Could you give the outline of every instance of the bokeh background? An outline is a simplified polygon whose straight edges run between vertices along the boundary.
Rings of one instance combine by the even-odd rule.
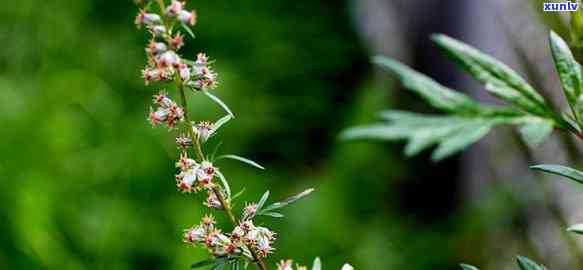
[[[485,185],[494,176],[484,176],[479,169],[492,166],[480,150],[491,145],[476,146],[467,153],[433,165],[426,154],[409,160],[401,157],[402,144],[379,142],[346,142],[336,139],[343,128],[376,120],[375,113],[389,107],[430,112],[429,108],[369,64],[370,55],[383,54],[401,59],[449,85],[463,86],[480,99],[479,87],[467,82],[431,46],[427,36],[433,32],[443,32],[465,40],[511,63],[512,67],[528,66],[529,61],[549,62],[535,48],[546,48],[546,28],[555,24],[560,32],[561,19],[541,20],[524,0],[518,7],[501,1],[456,1],[352,0],[242,1],[218,0],[189,2],[199,13],[196,42],[189,41],[183,53],[189,57],[202,50],[215,59],[221,83],[216,92],[231,108],[238,117],[223,128],[210,145],[222,142],[220,153],[233,153],[254,159],[268,168],[264,172],[229,161],[219,163],[235,190],[246,188],[242,201],[256,201],[267,187],[277,199],[314,186],[318,192],[285,210],[286,220],[262,218],[258,221],[278,231],[277,253],[269,259],[270,266],[287,257],[307,265],[320,255],[326,269],[337,269],[346,261],[361,269],[454,269],[463,261],[505,270],[516,252],[540,259],[555,258],[557,254],[534,245],[528,225],[546,216],[536,211],[520,211],[536,198],[518,199],[512,194],[527,193],[522,181],[510,188]],[[133,20],[138,8],[129,0],[17,0],[0,6],[0,269],[185,269],[208,254],[201,248],[186,247],[181,241],[181,230],[196,223],[207,210],[200,206],[200,197],[177,193],[173,178],[176,155],[173,133],[153,128],[145,121],[151,97],[158,89],[144,86],[139,72],[144,65],[147,34],[134,28]],[[196,119],[219,119],[222,111],[202,96],[190,98],[190,109]],[[514,152],[500,146],[488,157],[496,159]],[[513,176],[524,172],[513,165],[506,169]],[[504,41],[520,40],[525,48]]]

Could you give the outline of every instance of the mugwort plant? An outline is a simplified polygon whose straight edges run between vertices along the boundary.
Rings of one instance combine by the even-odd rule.
[[[549,36],[550,49],[569,109],[557,114],[551,107],[550,103],[517,73],[504,64],[468,45],[444,35],[435,35],[431,38],[445,54],[466,72],[483,85],[486,91],[510,105],[504,106],[495,106],[482,104],[459,92],[442,85],[428,77],[394,60],[380,56],[374,57],[372,62],[395,74],[405,88],[420,96],[433,107],[445,113],[444,115],[432,115],[393,110],[384,111],[379,114],[384,121],[380,123],[351,128],[341,134],[342,138],[350,140],[357,139],[406,140],[405,155],[413,156],[436,145],[432,155],[433,161],[439,161],[460,151],[484,137],[493,127],[503,124],[517,126],[524,141],[527,145],[534,148],[542,142],[555,130],[569,133],[583,140],[583,78],[581,65],[576,61],[569,46],[559,35],[551,32]],[[535,165],[531,169],[565,177],[583,185],[583,172],[560,165]],[[517,262],[521,270],[542,270],[547,268],[519,255]],[[583,235],[583,223],[566,228],[568,231]],[[466,270],[478,270],[473,266],[462,263],[461,267]]]
[[[232,195],[228,180],[222,170],[214,164],[220,160],[227,159],[236,160],[260,169],[264,168],[255,162],[237,155],[207,155],[204,151],[204,144],[214,136],[221,127],[234,118],[233,113],[221,99],[210,92],[218,86],[218,75],[212,68],[213,63],[205,53],[198,53],[194,59],[188,59],[179,53],[185,42],[184,33],[194,38],[192,27],[196,25],[197,15],[195,11],[186,8],[186,3],[174,0],[169,3],[163,0],[140,0],[135,2],[142,7],[134,20],[138,28],[145,28],[149,33],[151,38],[145,49],[147,57],[147,63],[141,74],[146,84],[166,85],[174,91],[159,90],[153,97],[153,103],[147,118],[153,127],[163,126],[171,131],[177,131],[176,145],[179,150],[179,157],[176,163],[177,172],[175,179],[177,189],[186,194],[204,194],[206,198],[203,205],[211,210],[225,214],[231,224],[231,228],[221,228],[211,214],[205,215],[198,224],[184,230],[183,239],[187,245],[203,247],[209,251],[210,259],[192,264],[191,268],[206,267],[216,270],[228,266],[232,269],[239,269],[253,263],[261,270],[269,269],[263,259],[275,251],[276,233],[267,227],[258,225],[254,218],[261,216],[280,218],[284,216],[278,210],[312,193],[315,189],[308,189],[284,200],[268,204],[269,190],[255,203],[247,203],[240,214],[236,214],[233,203],[242,192]],[[215,122],[207,121],[193,122],[188,110],[187,100],[190,95],[204,96],[218,104],[227,114]],[[284,260],[277,265],[278,270],[294,270],[291,260]],[[311,270],[321,270],[320,260],[316,259]],[[348,265],[344,265],[343,270],[353,269]],[[299,270],[307,267],[295,266]]]

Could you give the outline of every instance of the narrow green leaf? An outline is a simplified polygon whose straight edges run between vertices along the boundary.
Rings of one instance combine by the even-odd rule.
[[[191,36],[191,38],[195,39],[196,38],[195,35],[188,25],[187,25],[183,23],[181,23],[182,28]]]
[[[227,198],[227,200],[231,201],[231,191],[230,186],[225,176],[218,170],[215,171],[217,175],[221,181],[222,184],[224,188]]]
[[[537,118],[530,121],[521,127],[519,131],[523,139],[528,146],[532,148],[535,148],[541,144],[552,132],[554,127],[553,122],[546,120]]]
[[[225,124],[232,119],[233,119],[233,116],[230,114],[229,114],[225,116],[216,121],[212,126],[212,130],[213,134],[212,135],[216,134],[216,131],[222,127]]]
[[[276,218],[281,218],[286,217],[282,214],[277,212],[262,212],[258,215],[268,216]]]
[[[544,266],[536,264],[536,263],[525,257],[521,256],[517,256],[517,262],[521,270],[546,270],[546,268]]]
[[[221,99],[207,91],[202,91],[203,93],[213,101],[216,103],[226,112],[233,118],[235,118],[234,114],[232,112],[228,107]]]
[[[224,159],[231,159],[236,160],[241,162],[252,166],[262,170],[265,170],[265,168],[257,163],[249,159],[236,155],[222,155],[218,157],[217,156],[217,160]]]
[[[262,209],[263,206],[267,200],[269,196],[270,192],[268,191],[266,191],[262,196],[260,200],[257,205],[258,212],[261,208]]]
[[[475,114],[480,112],[480,105],[464,94],[455,91],[441,85],[430,78],[416,71],[397,61],[381,56],[373,57],[373,63],[385,68],[395,73],[406,88],[419,95],[436,108],[450,112],[459,113],[464,113]]]
[[[577,224],[570,226],[567,230],[567,231],[575,233],[581,235],[583,235],[583,224]]]
[[[261,211],[266,212],[284,207],[302,198],[307,196],[312,193],[315,189],[311,188],[306,190],[305,190],[280,202],[273,203]]]
[[[239,197],[245,192],[245,188],[242,188],[241,190],[231,197],[231,201],[233,201]]]
[[[492,121],[486,121],[482,122],[477,122],[469,124],[465,126],[459,130],[453,135],[440,143],[438,147],[432,155],[432,159],[435,161],[439,161],[457,152],[462,150],[468,146],[474,143],[483,137],[489,132],[493,125]]]
[[[535,91],[529,84],[514,71],[504,64],[472,47],[454,39],[443,35],[434,35],[431,39],[445,52],[447,56],[453,60],[469,73],[477,80],[485,85],[487,90],[493,94],[512,103],[526,111],[530,112],[536,115],[545,116],[549,116],[549,110],[542,96]]]
[[[583,77],[581,71],[581,66],[576,62],[570,49],[566,42],[558,35],[555,32],[551,31],[549,37],[550,46],[556,69],[562,84],[564,92],[568,102],[572,107],[576,107],[577,100],[581,95],[583,87]]]
[[[543,164],[541,165],[530,166],[531,169],[545,172],[565,177],[581,184],[583,184],[583,172],[579,171],[575,169],[560,165]]]
[[[461,268],[464,270],[479,270],[479,269],[471,265],[465,264],[460,264]]]
[[[316,257],[314,260],[312,267],[312,270],[321,270],[321,261],[319,257]]]

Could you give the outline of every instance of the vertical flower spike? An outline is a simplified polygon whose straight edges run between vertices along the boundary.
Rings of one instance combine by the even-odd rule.
[[[211,67],[212,62],[205,53],[198,53],[195,60],[184,59],[179,52],[185,42],[182,30],[194,37],[190,27],[196,24],[196,12],[185,10],[186,2],[162,0],[154,1],[134,0],[137,4],[145,4],[145,9],[140,10],[134,21],[138,28],[145,27],[151,35],[150,40],[144,50],[147,57],[147,63],[141,73],[145,84],[174,82],[176,94],[180,99],[180,107],[166,92],[162,91],[152,97],[152,105],[147,119],[154,126],[165,125],[168,129],[181,128],[180,133],[175,140],[181,156],[176,163],[177,172],[175,178],[177,189],[185,193],[193,193],[204,190],[207,194],[203,204],[213,210],[225,213],[234,228],[230,233],[223,233],[216,225],[214,218],[209,215],[205,216],[198,225],[184,230],[182,237],[187,245],[205,247],[214,258],[230,258],[224,262],[238,266],[242,263],[251,262],[257,265],[260,270],[268,270],[262,259],[274,251],[275,233],[265,227],[255,226],[252,220],[256,215],[262,215],[262,210],[273,210],[291,203],[294,199],[270,205],[268,209],[261,209],[266,199],[259,204],[248,204],[244,207],[241,220],[237,220],[231,204],[235,196],[231,197],[229,185],[225,177],[217,169],[204,153],[203,145],[219,128],[234,117],[227,107],[228,115],[221,118],[214,123],[203,121],[194,123],[188,113],[187,95],[216,88],[218,84],[218,75]],[[281,270],[292,270],[291,261],[283,261],[277,268]],[[203,93],[225,109],[226,105],[211,93]],[[222,180],[214,184],[215,174]],[[186,93],[187,88],[196,91]],[[236,160],[247,160],[240,157]],[[227,156],[236,157],[236,155],[222,155]]]

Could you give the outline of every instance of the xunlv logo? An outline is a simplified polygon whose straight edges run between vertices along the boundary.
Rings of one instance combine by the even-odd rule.
[[[578,10],[579,4],[580,3],[567,1],[566,2],[556,3],[543,3],[544,12],[558,12],[562,11],[573,12]]]

